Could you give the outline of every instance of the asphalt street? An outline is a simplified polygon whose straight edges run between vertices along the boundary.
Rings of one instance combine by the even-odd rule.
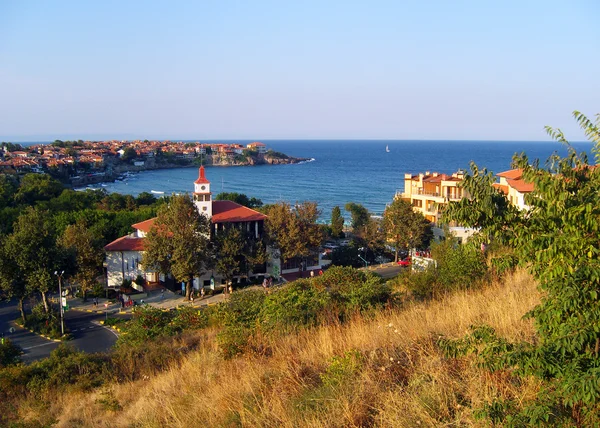
[[[395,264],[388,265],[381,265],[368,269],[380,275],[385,279],[390,279],[398,275],[403,272],[407,269],[410,269],[410,267],[402,266]]]
[[[70,310],[65,313],[65,326],[71,333],[73,339],[66,342],[82,351],[91,353],[108,351],[114,344],[118,337],[115,331],[100,324],[99,321],[105,318],[104,314],[93,313]],[[1,302],[0,307],[0,332],[4,333],[4,337],[9,339],[22,348],[24,353],[21,357],[25,363],[48,357],[52,351],[58,347],[59,343],[46,339],[16,325],[13,321],[19,316],[17,302]]]

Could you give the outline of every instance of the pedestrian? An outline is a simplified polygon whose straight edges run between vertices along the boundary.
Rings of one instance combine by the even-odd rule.
[[[323,270],[320,269],[319,272],[319,276],[323,275]]]
[[[161,289],[161,300],[164,300],[164,289],[165,288]]]
[[[314,270],[311,270],[310,273],[311,278],[314,277]]]
[[[203,299],[205,295],[205,291],[203,286],[201,289],[200,296],[201,294],[201,299]]]
[[[228,289],[230,295],[233,291],[232,284],[231,280],[229,283],[229,286]]]
[[[271,286],[272,288],[273,282],[273,277],[269,277],[268,284],[269,289]]]
[[[96,296],[93,300],[93,304],[94,308],[97,308],[98,304],[98,299]]]
[[[194,300],[194,292],[192,292],[190,298],[191,303],[193,306]]]
[[[265,292],[268,287],[268,285],[269,281],[267,277],[266,276],[263,280],[262,284],[264,291],[265,289]]]

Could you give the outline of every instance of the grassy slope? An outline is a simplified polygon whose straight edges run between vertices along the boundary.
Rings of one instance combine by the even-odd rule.
[[[520,318],[540,300],[531,277],[521,272],[507,279],[504,284],[496,284],[480,291],[460,292],[440,301],[414,305],[402,310],[378,314],[374,319],[358,318],[344,326],[328,326],[277,339],[265,340],[262,352],[222,361],[214,340],[215,331],[203,331],[204,346],[180,365],[148,379],[132,383],[118,384],[88,394],[59,396],[50,406],[61,426],[147,426],[151,427],[244,426],[448,426],[476,424],[471,409],[498,395],[528,395],[535,390],[535,384],[514,385],[501,373],[491,375],[477,369],[467,360],[450,360],[443,358],[433,343],[440,334],[461,338],[472,324],[486,323],[496,328],[498,333],[506,338],[531,340],[534,335],[532,324]],[[359,352],[348,358],[340,371],[327,370],[334,356],[341,356],[351,349]],[[114,398],[121,407],[105,404]],[[27,419],[28,408],[24,407],[21,414]]]

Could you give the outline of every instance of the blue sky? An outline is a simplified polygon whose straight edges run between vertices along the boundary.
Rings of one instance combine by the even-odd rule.
[[[599,2],[595,0],[551,1],[299,1],[88,1],[0,0],[0,141],[35,141],[75,138],[266,139],[338,138],[343,139],[438,139],[547,140],[543,125],[561,127],[573,141],[584,139],[570,115],[577,108],[590,116],[600,112]]]

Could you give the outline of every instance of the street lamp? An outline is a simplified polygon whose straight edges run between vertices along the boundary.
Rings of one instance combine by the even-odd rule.
[[[59,273],[60,272],[56,271],[53,273],[58,277],[59,285],[59,301],[60,313],[61,335],[65,336],[64,335],[64,312],[63,303],[62,298],[63,300],[62,287],[62,279],[64,272],[64,270]]]
[[[359,253],[358,256],[365,264],[365,268],[369,267],[368,266],[368,263],[366,259],[366,249],[365,247],[361,247],[357,249],[360,251],[364,251],[365,255],[365,258],[361,257],[361,256]]]

